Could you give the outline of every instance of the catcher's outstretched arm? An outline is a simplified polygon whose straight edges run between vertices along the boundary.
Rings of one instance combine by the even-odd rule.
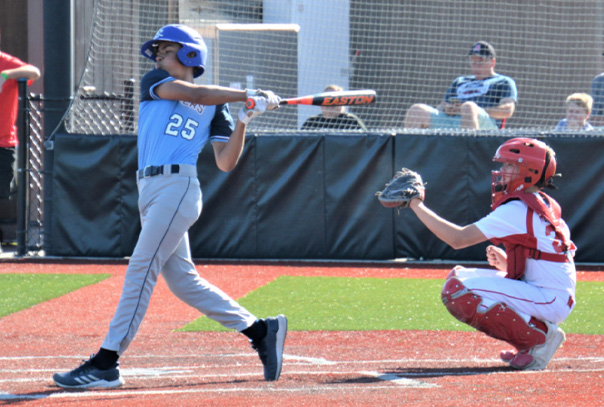
[[[457,225],[441,217],[427,207],[421,199],[413,199],[410,204],[410,207],[422,223],[440,239],[456,250],[471,246],[483,242],[487,240],[483,233],[473,224],[462,226]]]

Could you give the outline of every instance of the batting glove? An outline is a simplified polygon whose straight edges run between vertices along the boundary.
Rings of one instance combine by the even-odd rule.
[[[246,106],[250,107],[252,108],[243,108],[240,110],[238,115],[239,121],[247,125],[254,118],[260,115],[266,111],[268,106],[268,100],[263,97],[256,96],[254,97],[250,97]]]
[[[246,93],[248,98],[253,97],[258,97],[258,96],[266,98],[268,102],[266,110],[274,110],[278,109],[280,105],[281,98],[271,91],[267,91],[259,89],[253,90],[246,89]]]

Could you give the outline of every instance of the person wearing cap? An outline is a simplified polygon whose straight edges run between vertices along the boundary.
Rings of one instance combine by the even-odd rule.
[[[492,45],[484,41],[479,41],[472,46],[469,52],[469,61],[472,75],[459,77],[454,80],[447,90],[442,101],[436,108],[425,104],[415,104],[410,107],[405,118],[404,128],[452,128],[494,130],[501,128],[505,120],[513,116],[517,99],[517,90],[515,82],[512,78],[495,72],[496,56],[495,50]]]

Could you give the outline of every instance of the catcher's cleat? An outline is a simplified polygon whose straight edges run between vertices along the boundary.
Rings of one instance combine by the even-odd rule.
[[[503,362],[508,363],[512,363],[512,362],[518,353],[512,350],[503,350],[499,355],[499,357]]]
[[[104,370],[99,369],[91,364],[92,356],[89,360],[85,361],[77,368],[71,371],[63,373],[54,373],[53,378],[54,382],[59,386],[63,388],[79,388],[83,389],[92,388],[110,388],[119,387],[125,383],[121,376],[119,370],[119,362],[116,362],[111,368]]]
[[[503,351],[501,352],[500,353],[500,359],[504,362],[509,364],[514,358],[517,354],[517,352],[511,351]]]
[[[529,350],[529,353],[535,360],[534,364],[530,365],[525,369],[532,370],[540,370],[545,369],[557,350],[562,346],[566,339],[564,331],[556,325],[548,322],[544,321],[547,326],[548,330],[545,343],[541,345],[536,346]]]
[[[508,364],[512,367],[519,370],[525,370],[530,368],[530,365],[534,363],[535,359],[529,353],[529,351],[516,352],[510,351],[502,351],[500,355],[501,360]]]
[[[507,363],[514,368],[521,370],[541,370],[545,369],[555,353],[562,345],[565,340],[565,334],[563,330],[555,325],[545,321],[548,328],[545,342],[526,351],[519,352],[509,351],[504,351],[499,354],[502,361]]]
[[[282,362],[284,343],[287,331],[287,318],[281,314],[276,317],[268,318],[264,320],[267,326],[267,334],[259,343],[251,342],[252,348],[257,351],[264,368],[264,376],[266,381],[274,381],[278,379],[280,375],[282,367]]]

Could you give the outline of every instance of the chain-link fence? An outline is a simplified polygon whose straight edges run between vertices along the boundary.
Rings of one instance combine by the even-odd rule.
[[[22,256],[29,252],[43,250],[44,178],[44,100],[42,96],[28,93],[26,81],[20,81],[19,88],[19,118],[17,123],[19,131],[19,144],[17,158],[17,178],[18,188],[16,230],[18,250],[18,255]]]
[[[43,114],[44,102],[41,95],[28,94],[29,118],[29,133],[28,137],[29,143],[28,154],[29,152],[27,173],[28,177],[27,188],[27,213],[26,234],[27,250],[38,250],[42,249],[44,201],[43,197],[44,167],[44,143]]]
[[[138,105],[140,79],[154,64],[139,53],[141,44],[152,37],[162,25],[177,22],[189,25],[200,33],[208,49],[205,73],[195,82],[238,88],[269,89],[286,98],[321,92],[328,84],[337,84],[346,89],[375,89],[378,101],[370,106],[353,106],[348,110],[361,118],[370,132],[413,132],[427,123],[405,123],[407,112],[413,104],[440,105],[451,83],[459,76],[485,75],[471,66],[468,54],[472,45],[479,40],[488,41],[496,50],[494,72],[513,78],[518,96],[512,117],[506,110],[505,132],[528,131],[552,131],[566,115],[566,98],[573,93],[590,93],[592,79],[603,71],[604,1],[554,0],[543,2],[512,0],[481,1],[313,0],[97,0],[93,13],[85,14],[92,22],[79,18],[76,23],[90,31],[90,40],[80,39],[83,48],[87,45],[87,59],[66,123],[68,132],[101,136],[122,133],[125,126],[129,134],[136,134],[136,117],[132,125],[121,123],[123,107],[117,98],[124,94],[124,81],[133,80],[134,107]],[[251,132],[299,132],[307,118],[321,112],[317,106],[288,106],[253,120],[247,130]],[[499,89],[485,78],[454,88],[458,101],[473,100],[488,108],[500,101]],[[590,122],[597,127],[589,133],[601,136],[604,130],[602,126],[603,104],[595,99]],[[442,123],[439,127],[455,132],[457,125]],[[235,115],[243,103],[232,103],[230,107]],[[81,1],[74,9],[84,8]]]

